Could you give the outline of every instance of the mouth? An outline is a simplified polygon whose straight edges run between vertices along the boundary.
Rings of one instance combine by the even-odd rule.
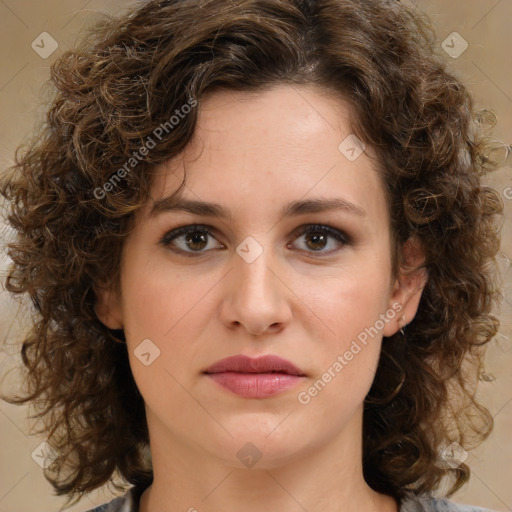
[[[233,372],[249,374],[268,374],[277,373],[295,376],[306,376],[303,372],[291,362],[276,355],[267,355],[256,358],[252,358],[244,355],[236,355],[220,360],[209,367],[202,373],[211,374]]]
[[[270,355],[254,358],[242,355],[238,355],[224,359],[207,368],[203,373],[224,389],[236,395],[246,398],[267,398],[283,392],[296,386],[306,376],[303,372],[290,362],[277,356]]]

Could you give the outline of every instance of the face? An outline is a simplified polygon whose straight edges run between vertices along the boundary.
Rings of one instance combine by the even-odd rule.
[[[151,442],[185,454],[206,454],[231,466],[244,467],[243,450],[264,455],[258,466],[270,468],[328,446],[336,449],[358,444],[361,433],[362,404],[375,375],[383,335],[390,336],[400,328],[400,318],[409,322],[415,314],[421,292],[416,281],[396,280],[391,272],[391,240],[388,205],[370,147],[357,157],[358,147],[346,139],[350,134],[348,105],[314,89],[282,86],[254,95],[218,91],[201,102],[196,135],[181,157],[156,169],[151,198],[139,215],[123,249],[120,295],[100,293],[99,317],[111,328],[124,328],[132,372],[146,404]],[[238,381],[215,378],[203,372],[219,360],[240,354],[252,357],[275,354],[299,368],[301,376],[237,375]],[[178,202],[165,201],[180,185],[186,167],[187,183],[179,200],[218,204],[227,216],[212,215],[212,208],[182,208]],[[177,230],[189,226],[190,233]]]

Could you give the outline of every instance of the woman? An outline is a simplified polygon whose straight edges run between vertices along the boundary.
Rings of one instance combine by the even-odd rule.
[[[380,512],[478,509],[431,497],[447,480],[450,495],[470,478],[464,451],[491,432],[492,416],[474,399],[472,382],[479,373],[483,346],[497,333],[498,321],[490,312],[497,293],[491,266],[499,246],[497,218],[503,209],[498,194],[480,183],[486,146],[475,136],[472,101],[466,89],[433,55],[427,24],[400,3],[382,0],[331,0],[147,1],[96,28],[78,49],[66,52],[51,68],[56,91],[44,133],[16,163],[1,190],[11,205],[9,220],[19,237],[9,250],[14,263],[6,284],[11,293],[29,293],[38,315],[22,349],[29,387],[25,397],[10,398],[12,404],[38,400],[53,454],[47,477],[59,494],[77,498],[109,481],[125,494],[94,511],[338,510]]]

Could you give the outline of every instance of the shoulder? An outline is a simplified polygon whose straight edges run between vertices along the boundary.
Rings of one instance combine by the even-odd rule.
[[[458,504],[443,498],[435,498],[427,496],[420,497],[410,494],[404,498],[401,504],[399,512],[494,512],[488,509],[466,505]],[[107,503],[93,509],[86,512],[138,512],[138,503],[134,497],[136,492],[134,489],[130,489],[127,493]]]
[[[109,502],[97,507],[93,509],[88,510],[87,512],[138,512],[138,504],[134,498],[134,492],[133,488],[121,496],[115,498]]]
[[[400,508],[400,512],[492,512],[491,510],[483,508],[467,505],[461,505],[444,498],[437,498],[426,496],[420,496],[420,497],[409,494],[402,502]]]

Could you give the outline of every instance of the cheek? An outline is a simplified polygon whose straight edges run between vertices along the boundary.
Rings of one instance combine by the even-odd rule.
[[[147,257],[134,251],[125,258],[122,279],[123,313],[125,333],[133,375],[147,403],[151,404],[155,401],[164,401],[172,396],[174,402],[182,400],[186,406],[187,397],[178,383],[192,378],[190,372],[197,369],[198,361],[204,359],[204,347],[196,343],[202,336],[208,321],[212,314],[211,291],[222,276],[214,272],[206,273],[201,276],[170,266],[168,262]],[[163,388],[170,394],[165,398],[161,392]]]
[[[130,259],[126,260],[122,282],[124,326],[132,373],[146,404],[154,411],[167,410],[172,402],[172,410],[184,410],[190,406],[190,397],[180,384],[191,376],[186,374],[197,365],[197,347],[192,341],[197,338],[202,328],[200,321],[207,317],[205,295],[207,291],[214,283],[207,285],[205,280],[192,278],[188,275],[154,262],[130,255]]]
[[[168,263],[141,258],[134,254],[126,263],[124,275],[122,282],[123,290],[123,316],[126,328],[133,338],[142,337],[153,337],[162,341],[166,339],[169,334],[182,331],[186,326],[190,327],[194,325],[190,320],[201,308],[202,299],[214,283],[214,279],[210,280],[206,275],[204,279],[170,267]]]
[[[390,321],[391,315],[386,316],[387,311],[389,282],[383,272],[368,272],[364,274],[352,272],[338,278],[331,281],[327,291],[323,287],[323,297],[320,293],[320,288],[310,288],[309,295],[310,304],[322,305],[317,315],[330,327],[323,332],[328,333],[326,339],[314,341],[318,346],[318,364],[321,372],[319,387],[326,383],[331,390],[324,395],[331,400],[347,401],[347,391],[354,395],[354,399],[362,400],[371,385],[379,359],[383,329],[385,320]],[[310,335],[315,340],[313,328]]]
[[[339,341],[339,349],[349,339],[355,338],[359,333],[376,324],[381,314],[385,313],[389,300],[389,281],[383,272],[371,271],[367,267],[364,272],[359,269],[351,268],[328,280],[318,281],[310,280],[304,302],[314,310],[319,312],[318,316],[330,327],[333,339]]]

